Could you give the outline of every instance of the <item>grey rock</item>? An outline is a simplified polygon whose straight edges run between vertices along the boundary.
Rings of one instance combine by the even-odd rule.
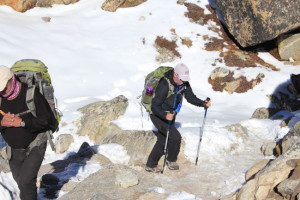
[[[77,134],[82,135],[88,135],[91,140],[95,142],[95,144],[99,144],[101,138],[105,133],[112,132],[118,129],[117,126],[110,122],[118,118],[119,116],[124,114],[128,105],[128,100],[125,96],[121,95],[109,101],[101,101],[90,104],[78,110],[83,113],[83,117],[78,121],[77,120],[76,124],[79,128]]]
[[[130,159],[129,164],[140,165],[146,162],[146,160],[150,152],[156,141],[156,137],[154,133],[151,131],[134,131],[124,130],[121,130],[106,134],[101,138],[100,144],[104,144],[115,143],[122,145],[127,151],[127,152],[130,157]]]
[[[138,184],[139,182],[137,175],[131,171],[129,170],[120,170],[116,175],[116,179],[115,184],[121,186],[122,188],[126,188],[134,186]]]
[[[104,197],[105,200],[111,199],[116,200],[118,199],[127,200],[137,199],[139,197],[135,196],[138,194],[147,192],[147,188],[154,187],[161,187],[161,185],[153,180],[153,177],[145,175],[145,172],[135,171],[123,165],[107,165],[102,169],[87,178],[83,181],[78,184],[74,189],[60,198],[60,200],[72,200],[82,199],[87,199],[87,200],[98,197]],[[125,170],[125,171],[129,170],[137,176],[139,180],[139,184],[132,187],[129,187],[125,189],[115,184],[116,176],[121,170]]]
[[[296,188],[296,187],[300,185],[300,180],[292,180],[288,179],[283,181],[277,186],[278,191],[282,196],[286,197],[293,194],[293,193]]]
[[[240,45],[244,47],[256,45],[275,38],[281,34],[286,33],[300,27],[300,11],[299,13],[300,7],[299,1],[289,0],[278,0],[274,1],[256,0],[242,0],[244,1],[236,0],[215,0],[215,3],[229,31],[234,37]]]
[[[55,148],[56,146],[55,152],[61,154],[59,153],[63,153],[68,150],[68,149],[72,142],[74,142],[73,136],[69,134],[62,134],[58,136],[55,141]]]

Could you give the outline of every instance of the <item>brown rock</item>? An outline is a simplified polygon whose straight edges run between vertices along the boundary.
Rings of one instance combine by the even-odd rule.
[[[50,7],[54,4],[64,4],[66,5],[78,2],[80,0],[1,0],[0,3],[0,5],[6,5],[11,7],[15,10],[19,12],[25,12],[30,9],[36,7]]]
[[[282,59],[289,60],[289,58],[292,58],[294,60],[300,61],[300,33],[298,34],[290,35],[286,35],[282,37],[279,38],[279,44],[278,46],[279,54]]]

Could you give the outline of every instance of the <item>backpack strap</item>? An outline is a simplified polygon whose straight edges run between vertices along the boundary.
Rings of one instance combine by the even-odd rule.
[[[29,86],[29,84],[27,89],[26,96],[26,103],[29,110],[19,114],[19,115],[31,112],[34,117],[37,117],[36,112],[36,107],[34,102],[34,98],[35,88],[37,86],[33,85]]]
[[[174,87],[171,83],[169,79],[166,77],[164,77],[167,82],[169,86],[169,90],[168,95],[169,97],[174,91]]]

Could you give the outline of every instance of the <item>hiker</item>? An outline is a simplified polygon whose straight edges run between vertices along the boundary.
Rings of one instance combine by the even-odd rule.
[[[36,106],[36,117],[33,116],[31,112],[23,112],[28,110],[26,102],[27,86],[25,83],[21,83],[11,70],[4,66],[0,66],[0,86],[1,104],[0,108],[1,112],[0,118],[1,122],[0,131],[7,145],[10,147],[11,151],[7,152],[9,161],[9,164],[13,177],[17,183],[20,191],[20,196],[21,200],[37,200],[37,186],[36,188],[37,175],[40,167],[43,160],[47,145],[47,140],[45,140],[38,145],[29,150],[29,146],[31,143],[39,138],[39,134],[53,128],[51,126],[54,116],[48,103],[36,88],[33,99]]]
[[[207,100],[203,101],[195,96],[188,81],[190,80],[189,71],[188,67],[181,63],[177,65],[176,64],[175,68],[170,70],[165,73],[165,78],[161,79],[155,91],[154,97],[152,101],[150,118],[152,122],[158,131],[157,135],[157,140],[148,158],[145,169],[146,171],[158,173],[162,171],[157,167],[159,159],[163,156],[166,139],[166,135],[169,127],[169,136],[167,146],[167,158],[166,163],[167,167],[171,170],[179,170],[179,166],[176,162],[180,150],[181,136],[179,132],[175,126],[175,119],[177,114],[180,110],[182,102],[183,96],[185,97],[188,102],[196,106],[209,108],[211,106],[211,102]],[[169,87],[174,87],[174,93],[168,96]]]

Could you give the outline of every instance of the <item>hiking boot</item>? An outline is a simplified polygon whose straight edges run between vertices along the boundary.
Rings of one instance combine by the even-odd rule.
[[[166,161],[166,164],[170,170],[179,170],[179,165],[175,162]]]
[[[152,168],[148,166],[146,166],[145,169],[145,171],[149,172],[160,173],[161,171],[162,170],[157,167],[154,167]]]

